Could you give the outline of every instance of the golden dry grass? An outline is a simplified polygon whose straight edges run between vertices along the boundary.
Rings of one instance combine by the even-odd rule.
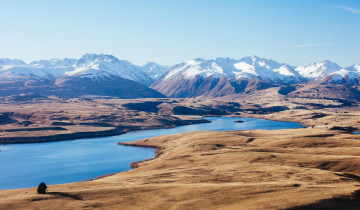
[[[306,128],[302,129],[264,131],[260,130],[252,131],[238,131],[222,132],[204,131],[173,135],[141,140],[134,143],[141,146],[156,146],[163,147],[162,154],[154,160],[141,163],[139,168],[93,181],[73,183],[48,187],[49,194],[37,196],[35,188],[16,190],[10,190],[0,191],[0,209],[78,209],[82,208],[123,209],[281,209],[302,206],[323,201],[322,207],[338,207],[339,203],[332,204],[334,197],[349,195],[360,188],[360,184],[356,177],[360,175],[360,136],[321,128]],[[356,208],[350,201],[347,207]],[[360,203],[349,198],[356,206]],[[331,206],[327,201],[323,199],[330,199]]]
[[[46,99],[20,102],[8,101],[0,99],[0,142],[6,143],[31,142],[37,142],[55,140],[59,140],[76,139],[85,137],[113,135],[120,134],[132,130],[154,129],[161,128],[168,128],[191,123],[202,122],[199,118],[201,116],[178,116],[171,115],[173,99],[87,99]],[[157,112],[141,111],[127,109],[123,104],[134,103],[143,103],[148,101],[153,102],[157,102],[160,104]],[[176,105],[188,104],[186,102],[175,102]],[[40,128],[44,130],[30,130]],[[16,132],[11,130],[17,129]]]
[[[0,191],[0,209],[90,209],[94,208],[109,209],[283,209],[297,207],[319,209],[356,209],[360,204],[359,196],[360,184],[360,136],[330,129],[335,126],[360,128],[360,113],[357,106],[349,108],[326,108],[313,110],[314,106],[308,104],[321,104],[340,105],[335,101],[316,99],[286,99],[278,96],[274,98],[254,95],[251,100],[234,98],[241,104],[243,109],[249,109],[273,106],[288,106],[290,110],[267,114],[255,114],[247,111],[241,112],[241,116],[300,122],[310,127],[301,129],[265,131],[260,130],[250,131],[211,132],[211,131],[196,132],[145,139],[134,143],[139,146],[155,146],[161,148],[160,156],[154,160],[137,164],[138,168],[89,182],[81,182],[49,186],[47,195],[36,195],[36,188]],[[77,99],[65,102],[55,101],[13,104],[8,109],[6,103],[0,104],[0,110],[9,110],[21,113],[33,112],[39,127],[49,125],[49,119],[40,117],[49,114],[69,117],[72,122],[78,123],[91,116],[109,116],[114,114],[124,121],[116,125],[127,125],[130,119],[138,118],[145,120],[136,124],[140,129],[165,125],[157,120],[162,117],[170,117],[172,113],[173,99],[167,99],[159,108],[159,114],[126,110],[120,105],[131,102],[141,102],[145,100],[104,100],[100,99],[89,102]],[[176,105],[191,107],[211,106],[222,102],[212,100],[184,99],[177,99]],[[69,130],[55,132],[73,132],[81,130],[81,126],[68,126]],[[83,130],[104,129],[109,128],[85,126]],[[297,108],[301,105],[308,109]]]

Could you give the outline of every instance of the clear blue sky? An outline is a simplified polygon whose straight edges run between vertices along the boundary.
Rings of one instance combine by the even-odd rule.
[[[345,66],[360,62],[360,1],[338,0],[235,0],[0,0],[0,57],[19,58],[28,61],[57,57],[62,58],[67,57],[78,58],[87,53],[101,53],[112,54],[117,57],[141,65],[149,60],[168,65],[199,57],[206,59],[220,57],[240,58],[249,55],[255,55],[297,65],[328,59]]]

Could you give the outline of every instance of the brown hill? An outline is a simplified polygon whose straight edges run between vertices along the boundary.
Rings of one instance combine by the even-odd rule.
[[[360,98],[360,91],[359,86],[355,85],[346,84],[339,84],[329,83],[318,81],[313,81],[305,84],[299,85],[298,85],[294,91],[288,93],[287,96],[295,98],[305,98],[328,99],[332,99],[353,100],[359,100]]]

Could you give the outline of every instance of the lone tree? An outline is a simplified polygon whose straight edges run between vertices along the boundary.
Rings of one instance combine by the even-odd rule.
[[[37,193],[40,194],[46,194],[46,191],[47,187],[45,183],[43,182],[41,182],[38,187],[37,189]]]

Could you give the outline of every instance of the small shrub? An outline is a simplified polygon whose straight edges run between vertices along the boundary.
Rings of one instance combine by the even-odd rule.
[[[40,194],[46,194],[46,191],[47,187],[45,183],[43,182],[41,182],[38,187],[37,189],[37,193]]]

